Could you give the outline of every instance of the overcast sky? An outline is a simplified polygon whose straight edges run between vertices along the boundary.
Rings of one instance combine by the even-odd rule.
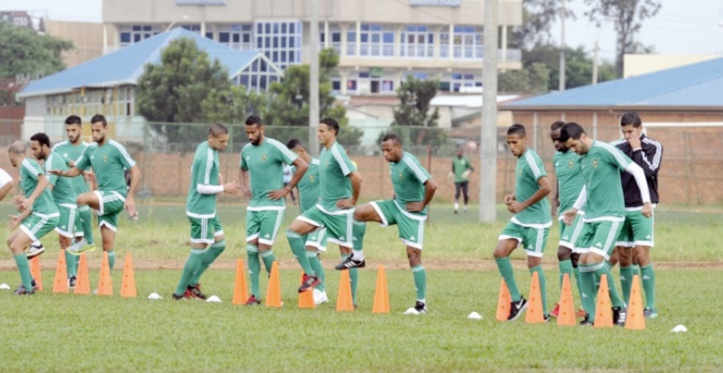
[[[656,53],[667,54],[723,54],[723,0],[661,0],[662,8],[656,17],[645,21],[639,38],[645,45],[654,45]],[[75,21],[102,22],[102,0],[0,0],[0,10],[32,10],[53,19]],[[587,7],[582,0],[567,0],[568,7],[577,14],[577,20],[566,22],[566,44],[573,47],[582,46],[589,51],[593,50],[598,32],[584,14]],[[611,60],[614,58],[615,44],[615,32],[612,24],[608,23],[600,29],[600,57]],[[555,40],[559,41],[560,28],[558,23],[553,30]]]

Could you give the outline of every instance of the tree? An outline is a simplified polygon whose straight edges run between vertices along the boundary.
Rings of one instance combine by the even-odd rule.
[[[543,93],[549,91],[550,75],[550,68],[544,63],[535,62],[520,70],[512,70],[499,74],[499,92],[516,93]]]
[[[636,34],[640,31],[643,20],[655,16],[659,11],[662,5],[656,0],[584,0],[587,5],[591,5],[592,9],[586,13],[589,19],[597,24],[601,24],[601,18],[613,20],[617,34],[616,49],[616,58],[615,65],[618,78],[623,76],[624,64],[623,59],[625,53],[651,53],[652,47],[643,46],[640,42],[636,40]]]
[[[270,85],[267,110],[263,116],[265,123],[274,126],[296,127],[291,129],[286,129],[267,127],[266,132],[273,136],[283,139],[299,138],[304,140],[308,138],[309,105],[310,89],[309,85],[310,75],[310,65],[289,66],[285,71],[284,78],[281,82],[275,82]],[[332,94],[332,87],[330,79],[331,72],[338,64],[338,55],[334,49],[325,49],[320,52],[319,59],[319,96],[319,110],[320,118],[330,117],[336,119],[341,127],[338,140],[346,147],[358,145],[363,134],[361,130],[349,126],[345,108],[340,105],[335,105],[335,98]]]
[[[537,44],[549,44],[552,33],[551,27],[560,17],[560,0],[523,0],[523,21],[521,25],[512,28],[510,43],[510,47],[522,49],[531,47]],[[570,9],[566,9],[565,16],[566,19],[575,19],[575,15]]]
[[[230,107],[235,98],[226,68],[222,66],[218,60],[210,61],[208,54],[197,47],[195,41],[189,38],[180,38],[170,42],[168,46],[161,52],[161,64],[147,64],[144,68],[144,72],[138,79],[136,100],[139,113],[151,122],[179,123],[205,123],[221,107]],[[167,142],[173,144],[181,144],[182,150],[193,149],[193,143],[183,143],[189,140],[193,141],[204,136],[206,127],[158,124],[153,126],[154,130],[162,135]]]
[[[0,79],[22,76],[33,78],[37,78],[63,70],[65,66],[62,56],[63,52],[73,49],[73,43],[68,41],[51,36],[39,34],[30,28],[15,26],[8,22],[0,21],[0,59]]]
[[[394,121],[389,131],[380,135],[379,144],[386,133],[394,133],[401,137],[403,142],[412,145],[432,144],[436,146],[442,144],[447,138],[446,133],[437,129],[439,117],[439,112],[438,108],[431,109],[431,101],[436,95],[440,82],[433,80],[425,81],[417,79],[410,75],[400,86],[397,90],[397,96],[400,102],[393,110]]]

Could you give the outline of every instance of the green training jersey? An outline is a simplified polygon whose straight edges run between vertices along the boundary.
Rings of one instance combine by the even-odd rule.
[[[52,196],[57,205],[65,204],[70,205],[77,205],[77,194],[73,186],[72,179],[51,174],[47,171],[54,170],[68,170],[66,163],[60,154],[52,152],[45,161],[45,172],[49,184],[53,185]]]
[[[20,165],[20,185],[23,191],[25,198],[29,198],[36,189],[39,175],[44,175],[45,173],[41,167],[36,161],[29,158],[25,158]],[[45,189],[37,198],[32,205],[32,212],[38,214],[49,214],[58,213],[57,207],[49,190]]]
[[[585,184],[587,199],[584,221],[607,220],[619,220],[624,218],[625,214],[623,191],[621,187],[621,179],[620,172],[629,166],[632,161],[617,148],[609,144],[598,141],[594,141],[588,152],[580,157],[581,166]]]
[[[336,142],[328,148],[324,147],[321,152],[319,159],[320,163],[320,202],[323,209],[327,212],[334,212],[339,210],[336,205],[337,201],[341,199],[347,199],[352,197],[352,187],[350,178],[348,176],[358,169],[349,158],[343,147]]]
[[[68,167],[72,167],[90,145],[86,142],[82,142],[78,145],[74,145],[67,140],[55,144],[52,150],[60,155]],[[89,188],[82,174],[78,176],[70,179],[77,194],[81,194],[89,191]]]
[[[471,163],[468,157],[465,156],[460,158],[456,156],[453,160],[453,164],[454,182],[464,182],[469,180],[468,177],[464,177],[463,175],[468,169],[472,169]]]
[[[127,196],[127,187],[125,175],[125,170],[129,170],[136,164],[123,145],[114,140],[108,139],[104,145],[100,146],[96,143],[89,146],[76,163],[77,168],[84,171],[91,167],[93,168],[98,185],[98,190],[103,191],[114,191],[120,193],[123,197]]]
[[[556,152],[553,157],[553,162],[557,183],[559,204],[558,211],[558,216],[561,220],[563,218],[562,214],[571,208],[578,197],[583,186],[584,182],[579,156],[571,149],[566,152]]]
[[[250,172],[250,184],[252,197],[247,210],[253,211],[270,210],[280,210],[285,208],[285,203],[284,199],[274,200],[269,199],[268,193],[274,190],[282,189],[284,187],[283,180],[283,163],[292,164],[298,157],[295,153],[291,152],[287,147],[276,140],[267,137],[258,145],[247,144],[242,149],[241,154],[240,169]]]
[[[319,200],[320,183],[319,178],[319,167],[320,163],[318,159],[312,157],[307,170],[297,184],[299,195],[301,210],[301,212],[308,210],[317,204]],[[292,167],[292,174],[296,174],[296,167]]]
[[[186,212],[188,216],[199,218],[213,218],[216,214],[216,208],[217,194],[202,194],[198,192],[197,185],[219,185],[219,180],[220,164],[218,151],[209,146],[208,141],[205,141],[197,147],[191,168],[191,180],[187,200]]]
[[[406,203],[411,202],[424,202],[425,189],[424,185],[431,177],[428,172],[413,155],[407,152],[403,152],[403,155],[399,162],[390,162],[390,175],[395,195],[395,199],[400,207],[406,212]],[[424,210],[418,213],[407,213],[418,215],[426,215],[428,209],[426,206]]]
[[[542,160],[534,150],[528,148],[523,155],[518,158],[516,168],[516,178],[515,197],[518,202],[523,202],[530,198],[538,191],[539,187],[538,181],[543,177],[547,176]],[[536,227],[548,227],[552,224],[551,219],[549,203],[546,197],[529,206],[520,212],[514,215],[512,219],[515,223],[523,226]]]

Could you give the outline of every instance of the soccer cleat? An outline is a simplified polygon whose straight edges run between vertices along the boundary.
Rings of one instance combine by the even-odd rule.
[[[586,314],[584,319],[580,322],[580,326],[593,326],[594,324],[594,322],[588,319],[590,318]]]
[[[410,308],[404,312],[404,315],[418,315],[427,313],[428,311],[425,303],[420,301],[416,301],[415,306]]]
[[[88,244],[88,243],[85,239],[81,239],[81,240],[76,242],[66,249],[68,253],[72,255],[77,256],[81,255],[82,253],[89,252],[95,250],[95,246]]]
[[[77,280],[76,276],[70,276],[68,280],[68,285],[69,289],[74,289],[76,285]]]
[[[34,278],[33,278],[31,282],[32,290],[34,292],[39,290],[40,288],[37,284]],[[16,290],[16,292],[21,290],[23,287],[23,285],[22,282]]]
[[[558,318],[560,306],[558,302],[554,308],[549,314],[549,316],[551,316],[555,318]]]
[[[27,258],[30,259],[39,255],[43,253],[45,250],[44,246],[41,243],[37,245],[34,242],[30,247],[27,253]]]
[[[645,308],[644,311],[644,317],[647,318],[653,319],[658,317],[658,314],[656,310],[652,308]]]
[[[317,276],[310,276],[306,274],[304,274],[301,286],[298,288],[298,292],[301,293],[310,290],[322,282],[320,280]]]
[[[32,295],[35,293],[34,290],[30,290],[26,289],[22,284],[14,293],[14,295]]]
[[[619,307],[614,307],[612,308],[613,314],[613,324],[617,325],[618,326],[624,326],[626,321],[627,315],[626,309]]]
[[[350,256],[345,259],[340,263],[335,266],[336,271],[337,270],[341,270],[355,268],[364,268],[365,266],[365,260],[363,259],[359,260],[355,260]]]
[[[245,303],[245,305],[250,306],[255,305],[259,305],[261,304],[261,300],[257,299],[253,293]]]
[[[549,322],[551,318],[551,314],[549,313],[544,316],[544,322],[547,323]]]
[[[192,296],[188,289],[186,290],[183,295],[179,295],[175,294],[175,291],[172,295],[172,299],[175,300],[185,300],[191,298]]]
[[[208,298],[201,292],[201,288],[200,283],[193,286],[189,285],[188,284],[186,293],[191,295],[191,298],[193,298],[201,300],[205,300]]]
[[[511,302],[510,311],[507,321],[513,321],[517,319],[527,307],[528,304],[526,299],[524,297],[520,297],[522,298],[517,302]]]
[[[329,302],[328,297],[325,291],[317,290],[319,289],[314,288],[313,292],[313,296],[315,305],[318,305],[323,303],[327,303]]]
[[[454,211],[454,214],[458,214],[458,210],[456,208]]]

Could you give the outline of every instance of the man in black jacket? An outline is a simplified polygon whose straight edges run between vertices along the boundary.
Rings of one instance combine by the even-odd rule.
[[[616,250],[620,265],[620,278],[624,300],[627,304],[629,300],[634,272],[633,263],[637,264],[640,268],[642,283],[646,299],[644,313],[645,317],[650,318],[658,317],[655,307],[655,276],[650,256],[650,250],[654,245],[654,217],[646,218],[640,213],[643,204],[639,190],[633,178],[628,173],[623,173],[621,179],[624,194],[626,211],[626,218],[616,244]],[[654,206],[659,202],[658,185],[658,174],[662,160],[663,150],[661,143],[644,135],[640,116],[635,112],[627,112],[621,118],[621,127],[624,137],[613,144],[644,170],[649,190],[651,202]],[[614,254],[611,262],[613,265],[616,259]]]

